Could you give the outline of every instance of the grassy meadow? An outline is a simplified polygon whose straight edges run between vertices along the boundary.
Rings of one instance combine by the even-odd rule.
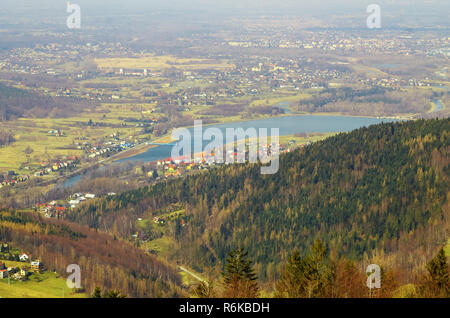
[[[11,278],[8,285],[8,279],[0,279],[0,298],[63,298],[63,294],[67,298],[86,298],[88,294],[82,293],[76,293],[67,287],[66,283],[66,279],[53,272],[48,271],[41,274],[32,273],[26,281],[18,281]],[[9,261],[3,261],[9,268],[10,266],[17,267],[22,267],[26,263]]]
[[[233,68],[233,65],[226,62],[207,59],[185,58],[178,58],[174,56],[166,55],[168,56],[157,56],[148,54],[134,58],[103,58],[94,60],[98,68],[103,69],[112,69],[116,68],[133,69],[146,68],[159,70],[164,69],[174,68],[186,70],[201,69],[226,69]]]

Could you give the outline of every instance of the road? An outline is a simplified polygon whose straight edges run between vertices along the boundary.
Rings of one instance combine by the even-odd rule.
[[[207,281],[195,274],[188,270],[182,266],[178,266],[178,267],[180,270],[185,272],[190,275],[196,279],[201,282],[207,283]]]

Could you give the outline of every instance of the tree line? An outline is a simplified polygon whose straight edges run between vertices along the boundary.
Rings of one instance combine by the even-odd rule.
[[[68,219],[97,229],[110,231],[119,236],[128,238],[137,231],[135,221],[139,218],[151,218],[172,204],[181,204],[190,222],[176,231],[176,235],[165,234],[175,241],[175,247],[169,251],[169,259],[182,261],[200,273],[225,262],[227,252],[241,245],[246,246],[250,257],[255,260],[255,270],[262,281],[274,281],[279,279],[282,265],[296,247],[303,257],[316,236],[329,245],[338,258],[345,257],[353,261],[368,261],[374,258],[382,259],[405,269],[402,280],[406,282],[411,273],[418,272],[424,261],[436,252],[436,241],[446,240],[446,231],[450,230],[448,193],[449,185],[449,119],[438,120],[434,119],[382,124],[362,128],[349,133],[343,133],[282,156],[278,174],[261,177],[259,164],[235,165],[213,169],[201,174],[121,193],[113,198],[95,200],[68,214]]]
[[[345,258],[335,259],[331,258],[326,245],[317,239],[310,248],[310,252],[304,258],[296,249],[288,258],[281,273],[280,279],[275,283],[274,289],[270,296],[277,298],[396,298],[450,298],[450,289],[449,264],[443,248],[427,263],[425,272],[415,278],[415,284],[402,286],[393,270],[385,267],[381,267],[380,286],[371,286],[366,282],[371,279],[356,263]],[[255,298],[261,296],[261,291],[252,261],[245,250],[241,248],[230,252],[227,258],[224,270],[220,278],[198,283],[191,290],[192,297],[207,298],[223,297],[228,298]]]
[[[9,145],[10,143],[14,142],[14,135],[10,132],[3,129],[0,129],[0,147],[5,145]]]
[[[74,114],[78,114],[88,107],[92,107],[97,105],[97,102],[71,98],[56,97],[44,96],[34,92],[5,85],[0,83],[0,122],[21,117],[34,117],[41,118],[50,116],[51,117],[67,117]]]
[[[394,115],[400,113],[426,113],[430,108],[430,103],[432,96],[431,92],[418,89],[406,91],[396,90],[388,88],[379,87],[375,87],[360,89],[356,89],[349,87],[337,88],[327,88],[317,94],[305,99],[300,100],[296,107],[298,111],[319,112],[339,112],[351,114],[379,116]]]
[[[100,286],[110,298],[118,291],[129,297],[179,297],[185,294],[181,286],[181,280],[176,270],[133,245],[114,236],[78,225],[58,220],[43,219],[40,215],[27,212],[5,211],[0,211],[0,241],[17,247],[31,254],[33,258],[40,258],[47,269],[56,272],[63,277],[67,277],[66,269],[69,264],[78,264],[81,269],[81,292],[96,293],[96,287]]]

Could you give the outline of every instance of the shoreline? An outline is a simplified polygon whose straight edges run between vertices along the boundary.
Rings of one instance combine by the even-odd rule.
[[[223,122],[206,124],[202,124],[203,127],[215,126],[216,125],[221,125],[229,123],[243,123],[255,120],[261,120],[266,119],[287,117],[306,116],[328,116],[341,117],[364,118],[391,119],[402,120],[414,120],[410,117],[398,117],[400,116],[388,117],[365,116],[359,115],[345,115],[338,113],[309,113],[299,114],[291,113],[277,116],[264,117],[255,119],[251,119],[235,121],[227,121]],[[140,149],[132,148],[118,154],[113,158],[108,158],[108,161],[115,161],[130,158],[140,154],[144,153],[150,149],[159,146],[157,145],[151,145],[145,144],[142,146],[138,148]],[[174,141],[171,137],[172,132],[171,132],[164,135],[153,141],[155,143],[165,144],[169,144]],[[171,129],[184,128],[194,128],[193,124],[188,126],[183,126]],[[169,137],[171,139],[168,141]]]
[[[290,113],[276,116],[264,117],[257,118],[253,119],[248,119],[236,121],[228,121],[206,124],[202,124],[203,127],[207,127],[216,125],[220,125],[232,123],[232,124],[239,123],[243,123],[255,120],[262,120],[266,119],[287,117],[306,116],[330,116],[341,117],[364,118],[391,119],[404,120],[413,120],[413,118],[409,117],[394,116],[390,117],[375,116],[361,115],[347,115],[339,113]],[[159,145],[149,145],[145,143],[124,151],[114,156],[107,159],[105,163],[106,163],[129,158],[144,153],[150,149],[157,147]],[[153,141],[151,141],[155,143],[168,144],[174,141],[171,136],[173,129],[182,128],[194,128],[193,124],[188,126],[184,126],[173,128],[171,132],[161,136]]]
[[[150,149],[151,149],[158,146],[156,145],[148,145],[145,141],[145,143],[137,145],[137,146],[121,152],[109,158],[108,157],[107,164],[110,160],[112,162],[120,160],[125,159],[144,153]]]
[[[81,167],[68,175],[60,176],[50,180],[45,180],[41,185],[57,184],[61,180],[64,182],[76,176],[85,174],[88,171],[102,165],[105,166],[117,161],[134,157],[135,156],[144,153],[150,149],[157,147],[159,145],[150,145],[146,142],[145,142],[136,146],[94,163],[89,164],[85,167]],[[390,119],[405,120],[412,120],[415,118],[398,116],[390,117],[373,116],[353,115],[345,115],[341,113],[291,113],[287,114],[283,114],[276,116],[264,116],[257,118],[232,121],[226,121],[207,124],[203,124],[204,127],[227,124],[245,123],[245,122],[277,118],[289,117],[306,116],[318,116],[316,117],[325,116],[342,117],[365,118]],[[173,142],[171,135],[174,127],[171,132],[161,136],[153,141],[155,143],[168,144]],[[194,128],[193,124],[188,126],[182,126],[176,128]]]
[[[223,121],[214,123],[206,124],[202,124],[203,127],[218,125],[222,125],[230,123],[243,123],[247,122],[267,119],[288,117],[307,116],[315,116],[319,117],[321,116],[340,117],[363,118],[387,119],[406,120],[413,120],[414,116],[421,115],[421,113],[413,114],[406,116],[386,116],[364,115],[351,115],[339,113],[324,112],[320,113],[293,113],[285,114],[274,116],[264,116],[256,118],[235,120],[231,121]],[[194,125],[190,125],[188,126],[181,126],[175,128],[194,128]],[[170,134],[165,134],[159,138],[163,138],[169,136]],[[158,142],[156,139],[154,142]],[[199,119],[193,119],[196,120],[201,120]]]

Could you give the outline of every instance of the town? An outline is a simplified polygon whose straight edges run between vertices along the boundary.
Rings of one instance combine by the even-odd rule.
[[[131,177],[125,172],[123,177],[136,178],[136,173],[143,184],[153,184],[176,178],[180,178],[185,176],[195,174],[225,164],[232,161],[237,163],[238,153],[237,147],[232,151],[226,150],[224,145],[224,152],[225,156],[223,162],[218,162],[214,153],[193,154],[190,161],[182,157],[164,159],[136,165],[134,169],[134,173]],[[42,215],[46,218],[64,218],[65,213],[70,209],[75,209],[81,204],[99,197],[97,194],[89,193],[74,193],[64,200],[53,200],[45,203],[35,203],[31,208],[33,211]],[[278,144],[279,154],[287,153],[297,148],[302,148],[312,143],[310,142],[297,144],[296,139],[291,139],[286,145],[282,144]],[[273,147],[269,145],[261,147],[260,152],[273,156],[278,155],[270,149]],[[245,158],[249,159],[249,152],[248,145],[246,145]],[[108,192],[105,196],[112,197],[117,194],[113,192]]]

